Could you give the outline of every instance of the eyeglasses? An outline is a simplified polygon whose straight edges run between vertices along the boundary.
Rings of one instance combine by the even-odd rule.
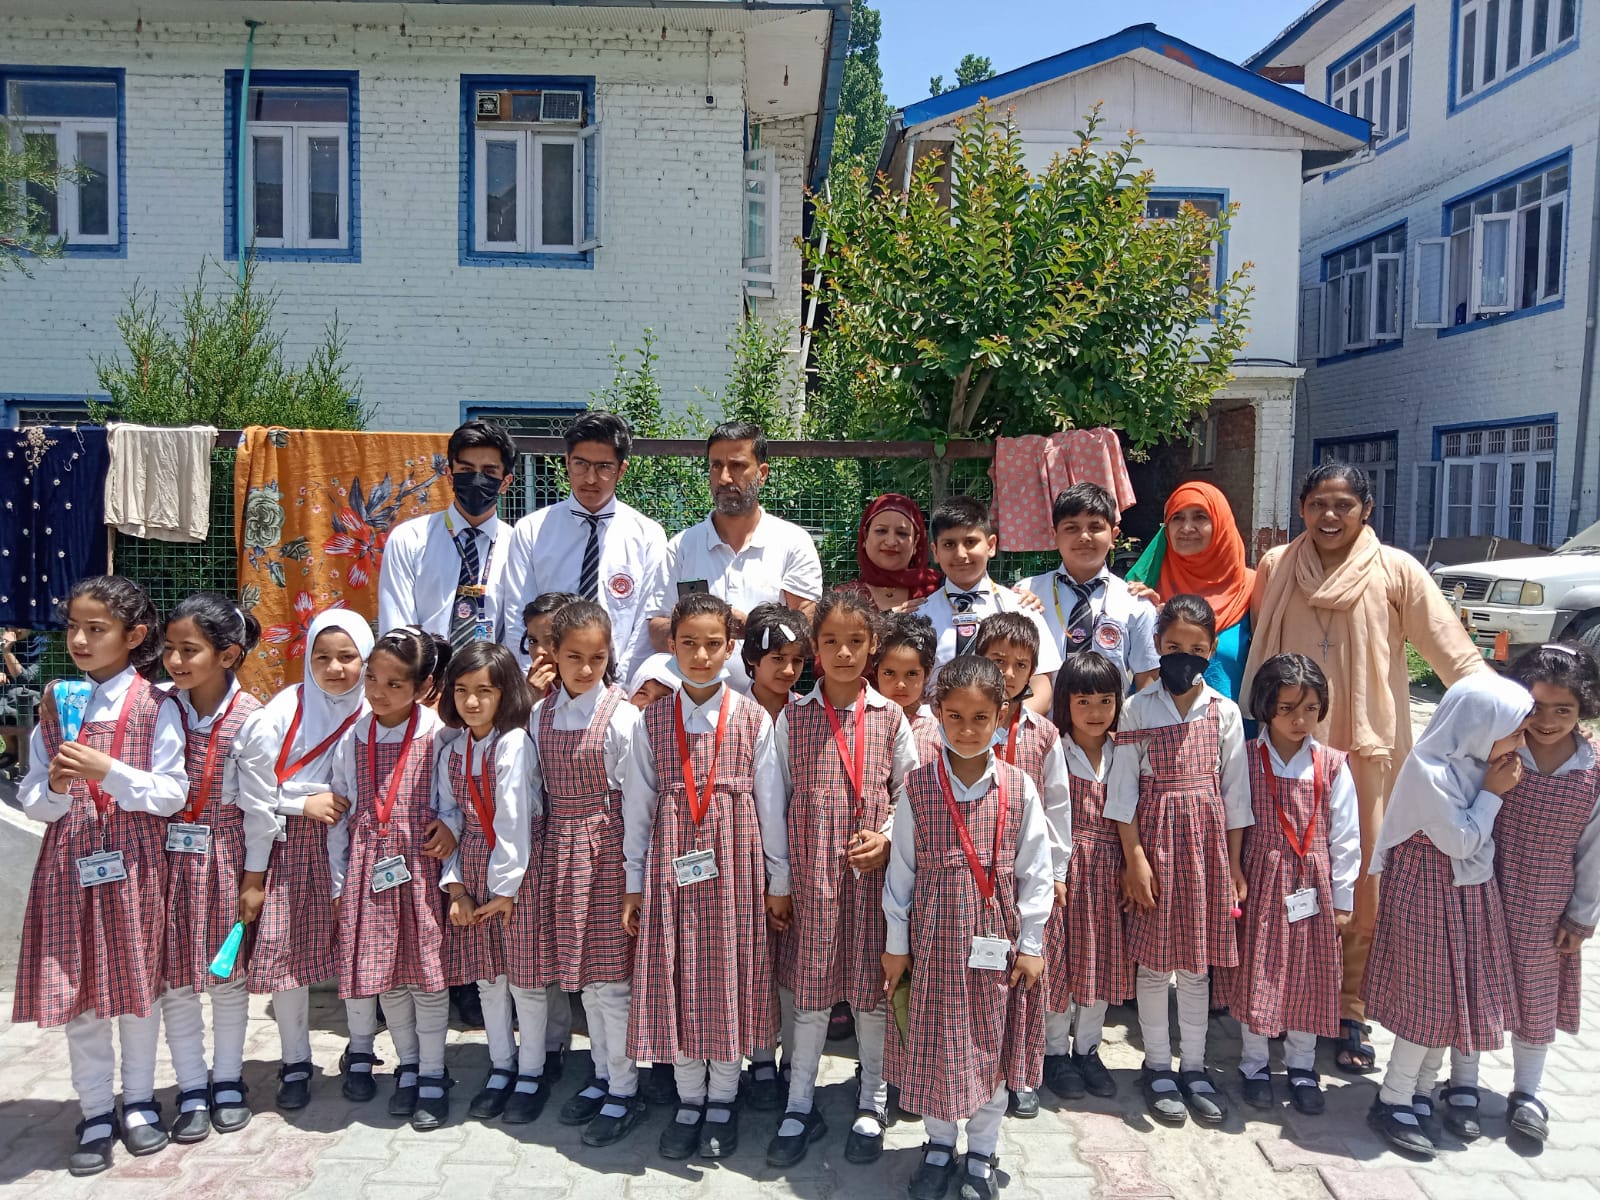
[[[568,457],[569,472],[574,475],[592,475],[603,480],[615,479],[620,470],[622,464],[615,462],[597,462],[577,457]]]

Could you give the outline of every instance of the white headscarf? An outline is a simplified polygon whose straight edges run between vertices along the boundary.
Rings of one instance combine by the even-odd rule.
[[[301,724],[288,751],[291,759],[299,756],[325,739],[351,715],[365,707],[365,693],[358,673],[356,684],[343,695],[330,694],[317,683],[310,665],[316,639],[323,631],[340,630],[351,638],[363,662],[370,656],[375,640],[369,623],[353,610],[335,608],[324,610],[312,618],[306,634],[304,684],[286,688],[273,697],[264,711],[263,719],[285,737],[297,704],[304,703]]]
[[[1428,725],[1397,773],[1379,833],[1371,865],[1373,874],[1383,870],[1387,851],[1419,832],[1432,835],[1432,829],[1459,826],[1460,817],[1478,802],[1489,765],[1488,756],[1494,743],[1514,732],[1533,710],[1533,698],[1525,688],[1490,671],[1471,674],[1449,688]],[[1493,877],[1493,842],[1485,835],[1480,846],[1465,857],[1453,856],[1455,883],[1462,886],[1487,882]]]
[[[657,682],[675,691],[682,685],[681,675],[676,671],[676,664],[672,654],[658,653],[650,656],[644,660],[629,681],[627,687],[629,697],[635,695],[646,682]]]

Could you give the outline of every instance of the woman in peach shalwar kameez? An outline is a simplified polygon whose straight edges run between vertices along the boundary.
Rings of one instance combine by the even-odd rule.
[[[1383,545],[1366,522],[1373,506],[1370,483],[1360,469],[1340,463],[1315,468],[1302,483],[1298,502],[1306,530],[1286,546],[1270,549],[1258,564],[1251,609],[1254,632],[1241,694],[1247,694],[1258,666],[1276,653],[1301,652],[1321,665],[1329,680],[1331,705],[1316,737],[1327,745],[1346,752],[1358,799],[1363,862],[1356,890],[1353,921],[1343,934],[1342,1029],[1338,1061],[1342,1069],[1364,1073],[1373,1067],[1360,991],[1376,914],[1378,878],[1366,872],[1396,771],[1412,747],[1406,641],[1415,646],[1446,686],[1486,666],[1432,579],[1412,555]]]

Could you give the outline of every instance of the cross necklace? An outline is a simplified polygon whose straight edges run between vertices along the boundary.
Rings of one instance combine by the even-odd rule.
[[[1324,665],[1326,664],[1331,646],[1335,644],[1331,640],[1330,636],[1329,621],[1325,621],[1320,610],[1313,608],[1313,614],[1315,615],[1322,632],[1322,638],[1319,645]]]

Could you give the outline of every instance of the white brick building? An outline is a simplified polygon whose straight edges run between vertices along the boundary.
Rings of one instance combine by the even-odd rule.
[[[498,410],[527,431],[577,408],[610,377],[609,355],[654,329],[666,398],[681,405],[723,382],[730,335],[745,309],[798,326],[803,187],[817,185],[828,161],[849,16],[849,0],[542,3],[417,4],[267,0],[255,5],[198,0],[8,0],[0,41],[0,111],[94,171],[85,183],[65,186],[55,205],[69,253],[33,274],[0,276],[0,416],[9,424],[38,410],[69,409],[96,390],[93,359],[120,349],[114,321],[135,281],[172,301],[207,259],[224,261],[218,284],[237,266],[238,230],[257,245],[260,282],[277,289],[289,357],[304,357],[336,312],[378,429],[450,429],[469,411]],[[248,17],[264,22],[253,34],[243,215],[236,210],[239,106]],[[778,221],[769,220],[767,193],[776,187]]]
[[[1101,136],[1114,139],[1130,128],[1143,140],[1136,156],[1155,175],[1150,216],[1158,219],[1186,200],[1212,215],[1234,203],[1239,208],[1217,251],[1217,278],[1226,278],[1241,262],[1253,263],[1248,280],[1255,290],[1245,351],[1234,365],[1235,378],[1214,400],[1193,456],[1185,449],[1173,467],[1186,477],[1211,479],[1229,496],[1253,553],[1284,538],[1290,519],[1292,399],[1302,371],[1295,363],[1295,309],[1300,221],[1298,197],[1304,173],[1360,150],[1368,141],[1368,124],[1144,24],[905,108],[893,119],[880,167],[899,183],[906,179],[909,159],[948,149],[957,123],[987,97],[995,111],[1009,110],[1024,137],[1027,166],[1040,172],[1055,155],[1076,146],[1084,115],[1101,103]],[[1153,526],[1161,514],[1141,507],[1137,517]]]
[[[1422,552],[1432,536],[1501,536],[1545,546],[1597,519],[1595,483],[1600,464],[1593,419],[1597,136],[1600,131],[1600,56],[1593,30],[1582,30],[1583,0],[1323,0],[1247,63],[1264,74],[1304,85],[1308,94],[1373,121],[1375,151],[1304,186],[1301,257],[1301,360],[1307,368],[1296,424],[1297,467],[1336,458],[1357,461],[1375,477],[1380,494],[1374,523],[1386,541]]]

